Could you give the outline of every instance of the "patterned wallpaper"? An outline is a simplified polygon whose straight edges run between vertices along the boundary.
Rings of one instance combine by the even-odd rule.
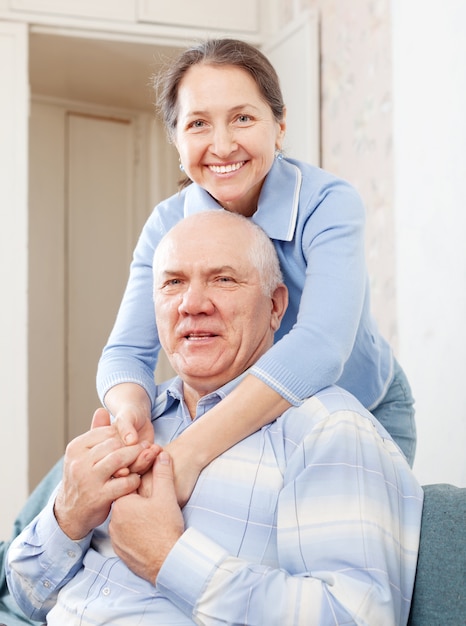
[[[281,0],[281,23],[292,20],[305,10],[315,10],[319,16],[321,56],[321,146],[322,166],[354,184],[361,194],[367,209],[366,249],[372,289],[372,309],[382,331],[389,341],[396,347],[396,303],[393,196],[391,58],[390,0]]]

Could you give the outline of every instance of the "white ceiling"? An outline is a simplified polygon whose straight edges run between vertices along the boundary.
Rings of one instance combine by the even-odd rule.
[[[31,90],[33,94],[109,106],[133,109],[153,110],[154,95],[150,85],[151,77],[163,63],[179,50],[172,48],[136,43],[111,41],[65,36],[34,33],[30,35],[30,78]]]

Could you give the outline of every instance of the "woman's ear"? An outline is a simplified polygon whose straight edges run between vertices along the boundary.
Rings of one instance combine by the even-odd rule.
[[[278,121],[279,129],[277,137],[276,148],[279,150],[281,150],[286,131],[286,115],[287,111],[285,106],[283,109],[283,114],[282,119],[279,123]]]

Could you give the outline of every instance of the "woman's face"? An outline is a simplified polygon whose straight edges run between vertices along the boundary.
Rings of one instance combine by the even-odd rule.
[[[189,178],[204,188],[226,209],[249,217],[255,212],[260,191],[264,180],[272,165],[276,148],[280,148],[285,129],[285,122],[277,122],[268,103],[264,100],[253,78],[244,70],[235,66],[216,66],[199,64],[191,67],[180,82],[178,93],[178,114],[175,141],[183,167]]]

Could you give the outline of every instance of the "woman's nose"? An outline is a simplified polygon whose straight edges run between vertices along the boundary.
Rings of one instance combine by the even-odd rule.
[[[214,130],[211,148],[213,153],[222,158],[226,158],[237,148],[237,144],[234,131],[230,128],[222,125],[223,126],[217,126]]]

